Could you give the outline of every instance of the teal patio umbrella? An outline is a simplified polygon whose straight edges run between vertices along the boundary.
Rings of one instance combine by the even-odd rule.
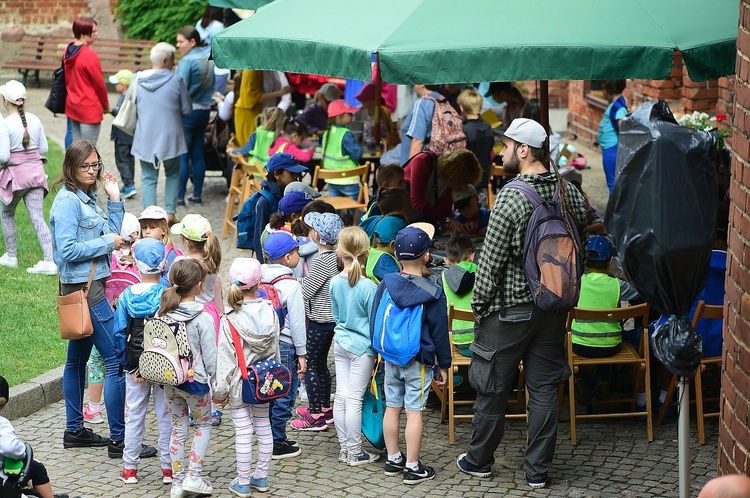
[[[252,10],[256,10],[265,5],[275,1],[273,0],[209,0],[208,4],[214,7],[224,8]]]
[[[377,53],[383,81],[396,84],[433,84],[475,81],[557,80],[590,80],[616,78],[664,79],[671,73],[673,52],[680,49],[691,80],[703,81],[734,73],[740,0],[606,0],[577,0],[543,1],[475,0],[467,4],[450,0],[381,0],[377,2],[358,0],[275,0],[211,0],[241,4],[257,1],[268,3],[253,16],[223,31],[214,38],[213,57],[219,68],[275,70],[326,75],[369,81],[371,77],[371,55]]]

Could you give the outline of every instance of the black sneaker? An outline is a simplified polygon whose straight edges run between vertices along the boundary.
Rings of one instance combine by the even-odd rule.
[[[491,477],[491,472],[478,470],[471,466],[466,460],[466,453],[462,453],[457,459],[456,464],[459,470],[464,473],[470,475],[474,477],[485,478]]]
[[[549,483],[547,478],[531,478],[526,475],[527,484],[533,489],[542,489],[546,487]]]
[[[89,428],[84,428],[76,432],[71,432],[65,431],[63,441],[64,448],[102,447],[109,445],[109,439],[100,436],[96,434]]]
[[[122,458],[123,454],[124,446],[124,441],[110,441],[108,445],[108,454],[109,458]],[[158,450],[154,447],[142,445],[142,449],[140,453],[140,458],[150,458],[154,457],[158,454]]]
[[[301,454],[301,448],[298,446],[289,444],[288,441],[280,445],[274,445],[272,457],[273,460],[277,460],[295,457]]]
[[[419,461],[417,470],[413,470],[407,467],[404,468],[403,473],[403,484],[412,485],[425,481],[433,479],[435,476],[435,472],[434,468],[422,464]]]
[[[405,468],[406,459],[406,455],[400,452],[401,460],[399,464],[387,458],[384,467],[384,474],[387,476],[394,476],[402,474]]]

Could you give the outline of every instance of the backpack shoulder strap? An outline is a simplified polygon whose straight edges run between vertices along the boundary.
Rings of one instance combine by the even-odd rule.
[[[227,323],[230,329],[232,336],[233,342],[237,356],[238,362],[238,366],[243,380],[247,380],[248,378],[247,366],[245,364],[243,351],[240,337],[234,326],[227,315]]]
[[[266,198],[271,206],[271,213],[275,212],[278,208],[278,204],[276,199],[274,195],[269,190],[262,188],[258,191],[262,196]]]
[[[284,280],[296,280],[292,275],[286,274],[278,277],[269,282],[270,285],[274,285],[278,282]]]
[[[619,133],[619,125],[617,122],[616,116],[620,109],[628,107],[627,106],[624,96],[620,96],[613,104],[610,109],[609,116],[610,121],[615,131]]]
[[[524,194],[531,204],[533,209],[534,209],[545,201],[543,199],[534,188],[525,182],[521,180],[515,180],[506,184],[503,188],[512,188],[520,191]]]

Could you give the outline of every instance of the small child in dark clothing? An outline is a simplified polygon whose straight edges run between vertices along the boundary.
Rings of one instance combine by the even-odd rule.
[[[463,131],[466,136],[466,148],[474,153],[479,160],[482,170],[482,180],[480,186],[480,190],[485,189],[488,184],[492,152],[494,144],[494,139],[491,127],[480,115],[483,99],[480,93],[473,89],[466,89],[460,93],[457,100],[460,108],[463,119]]]
[[[118,128],[113,125],[111,129],[111,135],[110,139],[115,142],[115,162],[121,177],[124,186],[121,191],[121,196],[125,199],[131,198],[138,193],[134,185],[134,174],[135,162],[134,157],[131,153],[131,149],[133,142],[133,136]],[[109,82],[115,85],[116,90],[121,94],[116,105],[112,110],[112,115],[117,116],[133,78],[133,74],[130,70],[124,69],[109,77]]]
[[[469,183],[465,188],[453,191],[452,196],[455,208],[459,213],[455,218],[466,227],[469,234],[485,235],[490,216],[490,210],[486,208],[480,208],[478,202],[478,194],[476,188]]]

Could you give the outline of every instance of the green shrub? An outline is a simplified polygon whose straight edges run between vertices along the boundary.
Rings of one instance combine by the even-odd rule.
[[[177,31],[182,27],[186,25],[194,26],[201,17],[207,3],[206,0],[161,0],[157,2],[153,0],[119,0],[115,15],[120,19],[127,38],[162,41],[174,44]]]

